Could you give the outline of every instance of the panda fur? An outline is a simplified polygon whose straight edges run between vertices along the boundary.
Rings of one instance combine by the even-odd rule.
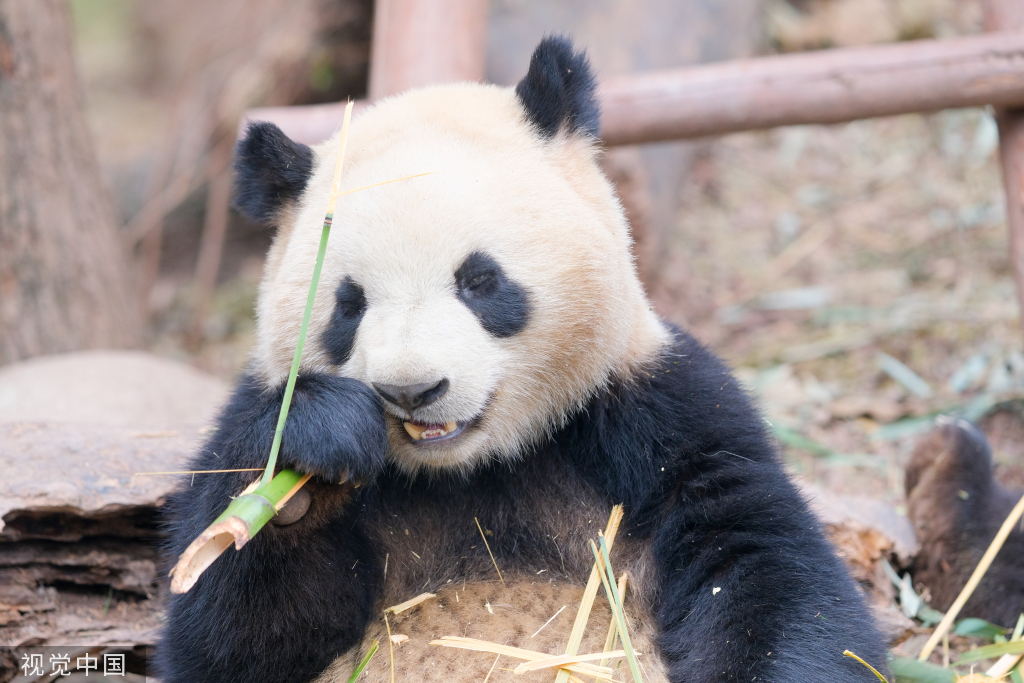
[[[157,662],[164,682],[345,681],[373,638],[385,643],[361,680],[391,680],[383,609],[430,590],[438,596],[390,620],[393,631],[410,637],[394,650],[395,681],[482,681],[494,656],[428,645],[443,635],[467,636],[552,653],[562,652],[593,561],[588,543],[603,527],[613,503],[623,503],[627,513],[612,555],[613,566],[629,573],[626,605],[647,681],[871,681],[874,674],[841,653],[848,648],[885,671],[885,649],[861,597],[784,471],[760,416],[727,368],[694,338],[656,318],[636,276],[624,213],[597,165],[595,83],[585,56],[563,37],[550,37],[536,48],[526,77],[514,90],[476,83],[423,88],[380,102],[352,123],[341,186],[355,188],[426,171],[433,174],[347,195],[339,201],[280,457],[281,464],[311,474],[309,511],[292,525],[269,525],[240,552],[228,551],[187,594],[172,596]],[[306,298],[337,153],[337,137],[313,149],[291,142],[273,124],[255,123],[237,149],[238,208],[279,226],[259,292],[257,342],[252,362],[192,469],[261,467],[267,457]],[[172,561],[251,479],[251,474],[199,476],[170,500],[168,559]],[[609,610],[599,596],[581,652],[601,651],[609,621]],[[502,657],[490,680],[511,680],[514,661]],[[414,440],[418,425],[441,425],[438,439]],[[474,519],[479,520],[505,582],[500,582]],[[515,680],[551,680],[551,670]],[[569,607],[534,635],[563,604]]]

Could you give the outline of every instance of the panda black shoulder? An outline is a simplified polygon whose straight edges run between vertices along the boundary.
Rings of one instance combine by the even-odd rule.
[[[526,111],[527,117],[543,138],[548,139],[563,129],[570,133],[581,134],[597,137],[599,130],[600,113],[596,97],[596,81],[585,52],[575,50],[570,39],[565,36],[548,36],[541,41],[532,55],[528,72],[516,87],[516,94]]]

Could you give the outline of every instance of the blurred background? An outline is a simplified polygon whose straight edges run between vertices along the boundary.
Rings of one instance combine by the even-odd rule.
[[[1024,358],[1006,243],[1005,209],[997,155],[998,135],[990,111],[971,109],[822,126],[792,127],[705,140],[612,149],[605,160],[638,232],[640,268],[659,313],[693,332],[729,361],[757,394],[798,470],[830,486],[900,498],[901,440],[923,425],[906,421],[970,403],[975,416],[1024,389]],[[142,346],[229,380],[239,372],[251,347],[256,288],[272,232],[217,204],[208,178],[229,172],[216,156],[249,107],[327,102],[366,97],[373,5],[367,0],[229,0],[211,5],[193,0],[162,4],[129,0],[71,0],[76,63],[103,181],[112,194],[143,310]],[[487,78],[512,85],[525,71],[530,52],[542,34],[566,29],[587,46],[600,75],[757,55],[981,32],[981,7],[970,0],[646,0],[640,3],[494,0],[489,11]],[[226,239],[213,277],[200,261],[203,229],[212,212],[227,211]]]

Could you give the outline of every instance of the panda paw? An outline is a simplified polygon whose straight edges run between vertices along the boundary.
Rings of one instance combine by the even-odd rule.
[[[371,388],[356,380],[324,374],[311,373],[300,376],[295,387],[282,441],[280,464],[303,473],[309,473],[328,482],[339,483],[350,480],[362,482],[372,479],[384,467],[387,442],[386,424],[381,400]]]

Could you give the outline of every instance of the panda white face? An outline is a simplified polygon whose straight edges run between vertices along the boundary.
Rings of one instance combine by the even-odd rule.
[[[467,84],[424,89],[382,102],[353,122],[342,181],[343,191],[422,172],[428,175],[345,195],[338,202],[307,344],[304,367],[356,378],[375,388],[387,409],[392,460],[407,470],[465,468],[488,458],[514,457],[546,434],[615,373],[625,373],[657,352],[667,335],[649,307],[634,271],[627,228],[615,196],[595,164],[591,139],[568,133],[545,139],[530,124],[513,90]],[[337,152],[336,139],[317,148],[313,173],[297,205],[282,213],[281,229],[270,255],[259,298],[257,366],[269,384],[282,382],[289,367],[314,262]]]

